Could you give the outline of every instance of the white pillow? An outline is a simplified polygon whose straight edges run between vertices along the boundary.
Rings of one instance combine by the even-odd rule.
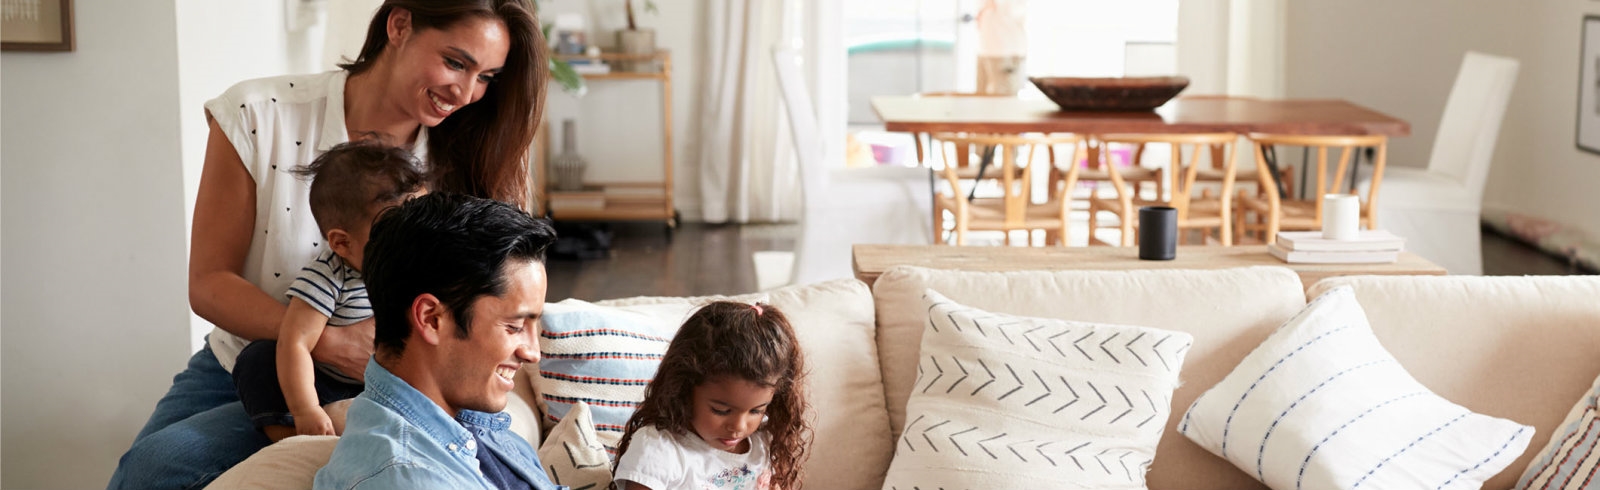
[[[612,467],[609,455],[597,436],[588,405],[582,401],[572,405],[566,415],[550,432],[544,443],[537,452],[547,474],[554,483],[567,486],[575,490],[608,488],[611,482]]]
[[[1502,419],[1477,414],[1437,396],[1415,380],[1376,339],[1350,287],[1345,286],[1326,292],[1278,329],[1243,360],[1229,375],[1196,400],[1177,427],[1182,434],[1275,489],[1442,488],[1476,489],[1520,456],[1533,434],[1533,428]]]
[[[1052,320],[991,313],[954,303],[931,289],[923,295],[928,314],[919,355],[919,374],[907,406],[908,418],[883,489],[937,488],[1065,488],[1140,489],[1171,410],[1171,395],[1192,337],[1185,333],[1150,328]]]

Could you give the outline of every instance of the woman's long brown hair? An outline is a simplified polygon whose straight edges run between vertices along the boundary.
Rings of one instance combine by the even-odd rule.
[[[801,465],[806,458],[811,439],[809,405],[805,387],[806,371],[804,357],[792,327],[784,315],[774,307],[733,302],[713,302],[703,307],[688,319],[673,338],[653,379],[646,389],[645,398],[627,424],[617,457],[627,452],[632,436],[639,428],[649,426],[661,431],[693,436],[693,389],[717,376],[732,376],[774,389],[773,398],[766,411],[767,421],[761,429],[770,434],[769,454],[774,488],[799,489],[802,481]]]
[[[530,149],[542,117],[548,77],[547,46],[531,3],[527,0],[386,0],[371,21],[365,42],[357,60],[338,65],[352,74],[359,74],[371,68],[388,44],[387,24],[390,13],[397,8],[410,11],[413,30],[446,29],[463,19],[475,17],[499,19],[504,22],[510,37],[509,51],[501,72],[496,75],[479,101],[462,107],[429,131],[430,179],[438,190],[456,192],[508,202],[523,208],[527,207],[527,163]]]

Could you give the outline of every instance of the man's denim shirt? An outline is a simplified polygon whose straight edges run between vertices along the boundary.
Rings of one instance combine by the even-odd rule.
[[[534,490],[566,490],[548,480],[532,447],[521,437],[509,430],[510,416],[504,412],[495,414],[463,410],[455,420],[431,400],[374,361],[370,359],[365,371],[366,390],[353,400],[348,410],[346,427],[327,465],[317,472],[313,488],[320,490],[384,489],[494,489],[492,483],[481,473],[474,434],[515,473],[530,483]]]

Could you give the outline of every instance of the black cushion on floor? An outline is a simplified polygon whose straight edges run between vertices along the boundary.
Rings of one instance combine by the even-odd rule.
[[[557,232],[557,238],[547,251],[547,255],[550,260],[570,260],[577,261],[609,258],[614,234],[605,223],[584,223],[555,221],[553,224]]]

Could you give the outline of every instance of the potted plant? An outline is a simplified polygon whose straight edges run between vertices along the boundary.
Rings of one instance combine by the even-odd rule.
[[[548,48],[547,56],[550,76],[565,92],[581,96],[586,92],[585,82],[581,75],[576,72],[568,62],[558,57],[554,43],[550,42],[552,32],[554,24],[544,23],[541,27],[543,37],[547,40]],[[536,2],[534,6],[536,14],[540,11],[540,3]]]
[[[625,0],[625,7],[628,28],[617,31],[617,43],[618,49],[622,54],[641,55],[650,55],[656,51],[654,31],[648,28],[642,29],[638,27],[632,0]],[[653,60],[644,62],[622,62],[620,68],[626,71],[641,72],[648,72],[656,70]],[[652,0],[642,0],[645,12],[654,14],[658,12]]]

